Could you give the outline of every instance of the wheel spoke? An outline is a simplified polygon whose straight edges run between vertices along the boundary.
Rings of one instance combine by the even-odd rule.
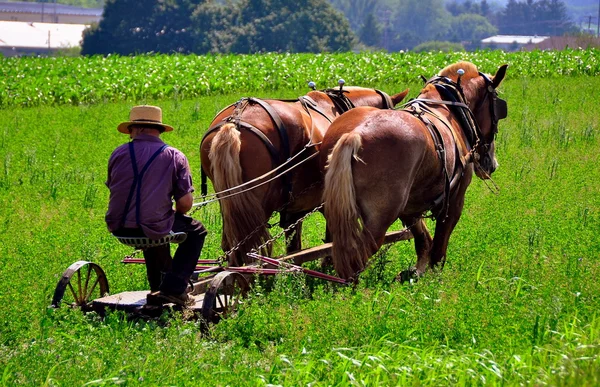
[[[207,296],[203,305],[203,316],[208,320],[216,323],[221,319],[229,316],[236,311],[237,305],[241,303],[241,299],[244,295],[248,287],[245,277],[238,273],[228,272],[218,274],[211,284],[210,290],[207,292]]]
[[[228,310],[229,308],[229,296],[227,290],[227,288],[223,289],[223,295],[225,302],[225,309]]]
[[[95,281],[94,281],[93,285],[90,290],[88,294],[87,292],[86,295],[85,301],[87,304],[87,302],[91,297],[92,294],[96,287],[99,282],[100,277],[96,277]]]
[[[85,280],[85,285],[83,289],[83,294],[87,294],[88,287],[91,274],[91,265],[88,265],[87,270],[87,274]]]
[[[73,287],[69,281],[67,284],[72,293],[75,304],[78,304],[78,297]]]
[[[219,302],[215,302],[215,309],[217,309],[217,304],[219,305],[221,309],[225,309],[225,306],[221,298],[221,294],[217,294],[216,299]]]

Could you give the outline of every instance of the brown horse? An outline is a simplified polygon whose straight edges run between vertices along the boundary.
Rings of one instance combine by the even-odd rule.
[[[223,220],[222,247],[225,251],[235,249],[228,256],[229,264],[237,266],[250,262],[247,253],[265,243],[270,237],[266,224],[274,211],[280,212],[280,225],[287,228],[320,203],[323,185],[317,156],[322,138],[333,120],[346,111],[356,106],[368,106],[391,109],[405,97],[409,90],[391,97],[378,90],[355,87],[339,88],[320,91],[312,91],[296,100],[264,100],[253,98],[244,98],[223,110],[215,117],[200,146],[202,172],[210,178],[216,192],[224,192],[219,195]],[[291,239],[287,252],[299,250],[301,243],[301,222],[285,236]],[[266,254],[270,254],[270,245],[259,249]],[[230,189],[244,183],[248,183],[240,189]],[[202,189],[205,193],[205,177]]]
[[[408,102],[403,110],[379,110],[363,107],[354,109],[341,117],[332,124],[323,140],[321,148],[321,168],[326,171],[324,193],[325,215],[333,243],[332,261],[339,276],[354,280],[365,267],[369,258],[381,247],[387,229],[398,218],[413,232],[418,259],[416,266],[400,274],[398,279],[404,280],[413,275],[419,276],[429,268],[443,267],[450,235],[459,219],[463,208],[465,192],[471,181],[474,168],[478,177],[485,179],[497,168],[494,145],[498,120],[506,117],[506,102],[497,97],[496,89],[505,77],[507,65],[500,66],[492,78],[480,72],[471,62],[461,62],[445,68],[425,85],[417,99]],[[437,221],[433,240],[426,227],[422,217],[429,211]]]

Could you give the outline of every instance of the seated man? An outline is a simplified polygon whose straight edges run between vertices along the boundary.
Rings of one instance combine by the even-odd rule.
[[[168,235],[171,231],[188,233],[186,240],[179,245],[172,260],[169,243],[143,250],[151,293],[146,299],[149,304],[175,303],[184,306],[193,303],[186,290],[199,258],[207,231],[202,224],[185,214],[192,208],[194,191],[187,158],[178,150],[165,144],[160,138],[161,133],[172,131],[172,127],[162,123],[162,110],[155,106],[134,106],[130,113],[130,121],[121,123],[118,127],[118,131],[129,135],[132,141],[117,148],[111,155],[108,165],[108,176],[106,184],[110,191],[109,204],[105,219],[109,230],[116,236],[131,237],[145,237],[155,240]],[[173,207],[172,198],[175,202],[175,210]]]

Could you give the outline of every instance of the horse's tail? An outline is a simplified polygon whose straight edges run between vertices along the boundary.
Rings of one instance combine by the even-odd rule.
[[[359,160],[357,154],[363,144],[359,132],[351,132],[343,135],[337,142],[328,158],[328,163],[323,198],[325,205],[325,215],[333,243],[332,256],[334,267],[339,276],[346,279],[353,278],[358,273],[364,269],[368,258],[367,241],[362,231],[360,210],[357,204],[352,169],[352,158]]]
[[[221,212],[223,221],[222,248],[226,251],[230,249],[245,238],[249,238],[239,249],[228,258],[231,265],[239,266],[251,260],[245,254],[270,238],[266,225],[265,213],[261,202],[252,189],[251,190],[245,193],[236,195],[220,200]],[[233,123],[227,123],[220,128],[211,143],[209,157],[211,164],[214,189],[218,192],[243,184],[242,175],[242,168],[240,162],[241,138],[239,131]],[[270,248],[265,248],[260,252],[270,254]],[[223,194],[223,196],[237,192],[234,190]]]

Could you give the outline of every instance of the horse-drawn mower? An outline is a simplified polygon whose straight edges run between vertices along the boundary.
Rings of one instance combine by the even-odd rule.
[[[185,309],[205,321],[214,323],[232,314],[248,292],[253,279],[257,276],[265,276],[288,272],[298,272],[321,279],[341,284],[348,284],[345,280],[300,266],[303,263],[326,257],[331,252],[331,242],[319,246],[305,249],[295,253],[273,258],[266,257],[255,253],[248,254],[256,263],[239,267],[228,266],[221,260],[199,260],[197,267],[188,290],[195,303]],[[172,304],[167,304],[162,306],[148,305],[145,300],[149,290],[135,291],[126,291],[111,295],[109,291],[109,283],[105,272],[98,264],[86,261],[77,261],[68,267],[57,284],[52,301],[52,307],[66,306],[79,308],[85,312],[94,311],[102,315],[108,310],[122,310],[131,315],[153,317],[160,316],[165,309],[180,310],[185,308]],[[386,234],[386,243],[409,239],[411,235],[407,229]],[[125,264],[145,264],[144,259],[127,256],[121,262]],[[177,243],[178,234],[174,234],[163,239],[162,243]],[[128,241],[128,245],[138,248],[146,246],[138,241]]]

